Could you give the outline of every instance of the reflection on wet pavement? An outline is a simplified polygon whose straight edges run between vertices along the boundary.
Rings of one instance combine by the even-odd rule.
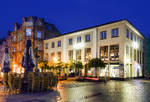
[[[60,92],[62,100],[60,101],[65,102],[150,102],[149,95],[150,97],[150,92],[148,92],[148,90],[150,87],[150,81],[140,80],[131,80],[129,81],[109,81],[106,85],[103,83],[82,82],[63,82],[59,84],[58,88]]]
[[[110,81],[105,84],[102,82],[95,82],[97,83],[91,82],[85,82],[67,81],[63,81],[59,82],[57,90],[47,93],[30,94],[24,95],[19,95],[5,96],[1,96],[0,98],[0,102],[150,102],[150,90],[149,92],[150,86],[150,81],[148,80],[131,80],[127,81]]]

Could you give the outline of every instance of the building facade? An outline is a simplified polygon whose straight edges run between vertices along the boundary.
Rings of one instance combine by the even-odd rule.
[[[100,71],[100,76],[104,76],[107,73],[108,76],[113,77],[119,77],[123,78],[134,77],[138,77],[142,76],[143,60],[143,42],[144,38],[140,32],[127,20],[119,20],[121,21],[117,21],[104,24],[84,29],[72,32],[53,38],[45,40],[44,41],[44,58],[49,61],[53,61],[56,60],[66,62],[70,60],[70,59],[79,60],[83,62],[83,64],[85,64],[92,58],[100,58],[107,64],[106,68]],[[91,73],[95,71],[94,70],[90,70],[87,72]],[[83,76],[84,74],[84,68],[82,72]]]
[[[42,60],[43,59],[44,49],[43,45],[44,43],[44,39],[52,38],[57,36],[61,34],[60,33],[54,25],[49,23],[45,21],[44,20],[44,19],[37,17],[29,16],[31,17],[23,17],[22,22],[22,24],[15,23],[14,25],[14,29],[11,33],[10,30],[7,34],[7,41],[9,48],[10,57],[11,61],[11,67],[13,72],[21,72],[22,68],[21,66],[22,60],[22,56],[23,56],[26,43],[26,42],[29,38],[32,42],[33,50],[35,55],[35,49]]]
[[[5,39],[0,39],[0,73],[1,73],[2,65],[3,65],[4,55],[6,43]],[[1,77],[1,74],[0,75]]]

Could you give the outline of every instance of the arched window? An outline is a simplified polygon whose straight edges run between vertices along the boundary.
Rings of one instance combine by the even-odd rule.
[[[37,38],[41,38],[42,34],[41,31],[37,31]]]

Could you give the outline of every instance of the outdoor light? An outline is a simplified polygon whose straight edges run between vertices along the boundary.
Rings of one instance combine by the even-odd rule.
[[[15,63],[13,66],[13,72],[16,72],[16,69],[17,65]]]
[[[57,58],[56,57],[53,59],[56,63],[57,62]]]
[[[139,48],[139,44],[138,43],[134,41],[133,44],[133,48],[138,49]]]
[[[80,48],[84,47],[84,43],[78,43],[74,45],[73,44],[73,48],[78,49],[82,49]]]
[[[14,63],[13,68],[16,68],[16,64],[15,65]]]

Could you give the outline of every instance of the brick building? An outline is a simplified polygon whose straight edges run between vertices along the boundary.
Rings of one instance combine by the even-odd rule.
[[[43,20],[45,19],[33,16],[29,16],[31,17],[23,17],[22,22],[22,24],[14,23],[14,28],[12,32],[9,31],[7,34],[7,42],[9,46],[9,50],[11,61],[11,67],[13,72],[20,72],[19,68],[20,69],[22,69],[21,66],[22,60],[22,56],[23,56],[26,43],[26,42],[29,38],[32,42],[34,53],[36,48],[39,50],[37,51],[40,56],[41,60],[43,57],[44,51],[44,42],[43,44],[44,39],[47,39],[55,37],[59,35],[60,35],[60,33],[56,27],[52,24],[45,21]]]

